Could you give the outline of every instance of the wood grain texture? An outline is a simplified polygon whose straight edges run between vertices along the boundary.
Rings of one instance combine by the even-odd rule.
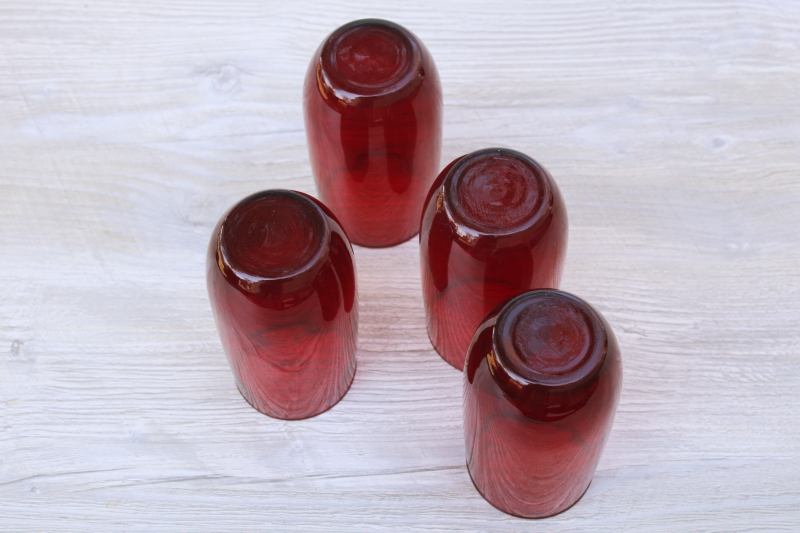
[[[800,4],[786,0],[550,2],[301,2],[7,0],[0,5],[0,463],[0,531],[607,531],[722,532],[797,531],[800,526],[800,124]],[[393,249],[356,249],[361,313],[357,374],[351,390],[334,409],[308,421],[286,422],[265,418],[246,405],[236,390],[219,342],[205,290],[204,253],[213,225],[225,209],[249,193],[276,186],[314,193],[302,122],[301,87],[308,59],[321,40],[341,23],[367,16],[390,18],[417,33],[432,51],[442,78],[445,106],[443,163],[474,149],[499,145],[527,152],[550,170],[565,196],[570,218],[570,241],[563,287],[597,306],[615,329],[623,351],[624,387],[615,426],[591,487],[575,508],[550,519],[529,522],[497,512],[476,493],[465,469],[461,425],[461,376],[434,353],[425,334],[416,239]]]

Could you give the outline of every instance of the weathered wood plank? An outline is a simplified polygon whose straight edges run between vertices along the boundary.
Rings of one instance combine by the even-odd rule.
[[[369,9],[333,0],[311,4],[270,2],[88,2],[7,0],[0,7],[0,463],[0,531],[332,531],[795,531],[800,523],[800,231],[800,105],[800,6],[789,1],[651,2],[372,2]],[[567,513],[542,521],[523,521],[497,512],[475,492],[463,464],[460,376],[433,352],[425,334],[416,240],[387,250],[357,249],[360,304],[358,370],[352,389],[334,409],[308,421],[284,422],[258,415],[238,395],[220,346],[205,292],[204,255],[213,224],[227,207],[250,192],[277,186],[314,193],[303,130],[300,90],[308,60],[319,42],[339,24],[365,16],[381,16],[404,24],[426,41],[441,71],[445,100],[443,163],[470,150],[498,144],[526,152],[546,166],[558,181],[570,211],[570,242],[563,288],[594,302],[616,329],[624,355],[624,390],[613,432],[589,493]]]

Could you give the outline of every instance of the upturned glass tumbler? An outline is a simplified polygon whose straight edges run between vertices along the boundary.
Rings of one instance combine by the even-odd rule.
[[[562,273],[567,241],[567,214],[559,189],[547,170],[526,155],[509,149],[492,148],[477,151],[457,159],[442,171],[430,190],[423,209],[420,234],[422,282],[428,333],[433,346],[444,360],[459,370],[463,369],[467,348],[475,330],[489,311],[508,297],[536,288],[557,288]]]
[[[442,96],[438,72],[426,47],[413,33],[394,23],[375,19],[353,21],[337,29],[322,43],[311,60],[304,84],[304,116],[311,163],[319,197],[338,217],[353,243],[369,247],[386,247],[406,241],[419,232],[419,209],[439,169],[442,129]]]
[[[521,294],[490,313],[478,328],[470,346],[464,373],[464,426],[467,466],[475,487],[488,502],[504,512],[524,518],[542,518],[562,512],[574,504],[588,488],[603,448],[611,429],[619,398],[622,379],[620,352],[615,336],[604,318],[586,302],[570,294],[553,290],[536,290]]]
[[[358,309],[353,250],[336,217],[320,202],[302,193],[284,190],[267,190],[247,197],[222,216],[213,233],[207,255],[207,287],[217,327],[238,388],[245,400],[262,413],[279,419],[302,419],[316,415],[330,408],[344,396],[355,376]]]

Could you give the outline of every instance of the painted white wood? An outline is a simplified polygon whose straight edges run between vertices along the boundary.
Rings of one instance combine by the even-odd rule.
[[[800,531],[800,4],[789,0],[552,2],[400,2],[142,1],[4,0],[0,5],[0,531],[603,531],[730,532]],[[283,422],[257,414],[237,394],[217,336],[205,290],[204,253],[212,227],[224,209],[250,192],[278,186],[314,193],[303,130],[300,92],[307,61],[325,35],[344,22],[369,15],[393,19],[425,40],[440,69],[445,99],[443,163],[470,150],[499,144],[526,152],[550,169],[567,200],[571,238],[563,286],[601,309],[617,332],[624,357],[624,388],[614,429],[590,490],[572,510],[543,521],[524,521],[496,511],[475,492],[464,466],[459,375],[433,352],[424,329],[416,240],[385,250],[356,249],[361,317],[358,372],[349,394],[332,410],[307,421]]]

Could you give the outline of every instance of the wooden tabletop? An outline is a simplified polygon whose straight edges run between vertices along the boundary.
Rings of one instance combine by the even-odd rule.
[[[113,531],[404,531],[691,532],[800,531],[800,4],[789,0],[552,2],[369,2],[182,1],[4,0],[0,10],[0,531],[108,532]],[[303,126],[301,88],[308,61],[321,40],[340,24],[368,16],[400,22],[426,42],[439,68],[444,92],[443,165],[463,153],[491,146],[511,147],[535,158],[555,176],[567,203],[571,231],[562,288],[586,299],[602,312],[615,330],[623,352],[624,383],[615,425],[589,491],[575,506],[557,517],[535,521],[516,519],[492,508],[475,490],[466,471],[461,423],[461,375],[436,355],[425,333],[417,238],[391,249],[356,249],[360,309],[358,369],[352,388],[335,408],[310,420],[290,422],[267,418],[249,407],[237,392],[212,317],[204,280],[205,251],[214,224],[228,207],[251,192],[281,186],[315,194]]]

